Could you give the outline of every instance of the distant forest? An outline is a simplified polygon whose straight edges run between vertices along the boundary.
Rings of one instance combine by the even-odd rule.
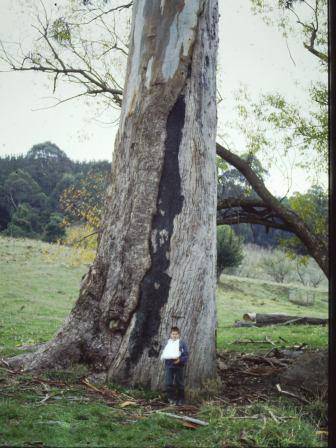
[[[99,186],[102,191],[107,184],[111,166],[108,161],[93,161],[85,162],[73,161],[56,145],[48,141],[44,143],[34,145],[25,155],[0,157],[0,233],[6,235],[14,237],[26,237],[40,239],[51,242],[61,239],[65,234],[65,223],[69,224],[83,219],[68,211],[59,200],[66,190],[75,191],[81,188],[83,181],[89,178],[95,178],[95,173],[99,173],[106,182],[105,186]],[[97,199],[99,195],[93,185],[90,192]],[[75,201],[72,206],[76,207]]]
[[[96,227],[98,228],[105,192],[110,179],[111,163],[107,161],[73,161],[55,144],[48,141],[34,146],[24,155],[0,157],[0,234],[15,237],[25,237],[39,239],[49,242],[54,242],[62,239],[66,231],[66,227],[74,223],[87,222],[93,222],[92,215],[96,217]],[[241,224],[232,226],[235,233],[241,237],[244,243],[251,243],[266,247],[276,247],[279,243],[279,239],[288,237],[288,233],[275,229],[267,229],[259,225]],[[219,192],[225,188],[225,183],[229,189],[233,170],[229,170],[230,176],[221,176]]]

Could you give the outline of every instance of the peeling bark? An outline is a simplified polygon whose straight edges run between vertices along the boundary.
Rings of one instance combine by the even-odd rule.
[[[215,310],[216,222],[216,172],[215,155],[216,117],[216,95],[215,72],[218,41],[217,34],[217,0],[175,0],[171,1],[137,0],[134,5],[131,44],[119,130],[116,139],[112,167],[112,181],[107,194],[96,259],[82,282],[78,300],[63,326],[53,339],[35,353],[10,359],[10,363],[31,370],[66,367],[73,363],[82,362],[91,366],[94,371],[108,372],[108,378],[132,385],[141,385],[157,389],[162,383],[164,367],[158,355],[169,334],[170,326],[178,324],[190,348],[190,359],[187,369],[187,386],[194,388],[215,376],[215,338],[216,316]]]

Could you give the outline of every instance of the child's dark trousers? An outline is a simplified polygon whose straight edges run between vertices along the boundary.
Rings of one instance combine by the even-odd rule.
[[[165,366],[165,387],[167,395],[168,400],[178,400],[184,401],[185,397],[184,390],[184,366],[178,367],[169,367]]]

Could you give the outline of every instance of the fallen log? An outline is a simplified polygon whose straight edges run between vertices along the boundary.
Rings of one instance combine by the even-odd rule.
[[[254,322],[250,321],[249,322],[247,321],[237,321],[234,323],[234,327],[254,327],[257,325]]]
[[[246,313],[242,316],[244,320],[250,322],[254,322],[257,327],[263,326],[274,325],[306,324],[313,325],[327,325],[329,319],[325,318],[321,318],[302,316],[291,316],[283,314],[270,314],[250,313]]]

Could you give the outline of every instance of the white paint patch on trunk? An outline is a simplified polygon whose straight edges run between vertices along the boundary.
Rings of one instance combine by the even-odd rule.
[[[185,56],[188,54],[190,47],[193,42],[198,19],[198,15],[204,0],[188,0],[181,12],[177,13],[170,27],[170,32],[169,41],[167,45],[162,66],[162,73],[165,80],[167,80],[174,75],[178,67],[181,53]]]

